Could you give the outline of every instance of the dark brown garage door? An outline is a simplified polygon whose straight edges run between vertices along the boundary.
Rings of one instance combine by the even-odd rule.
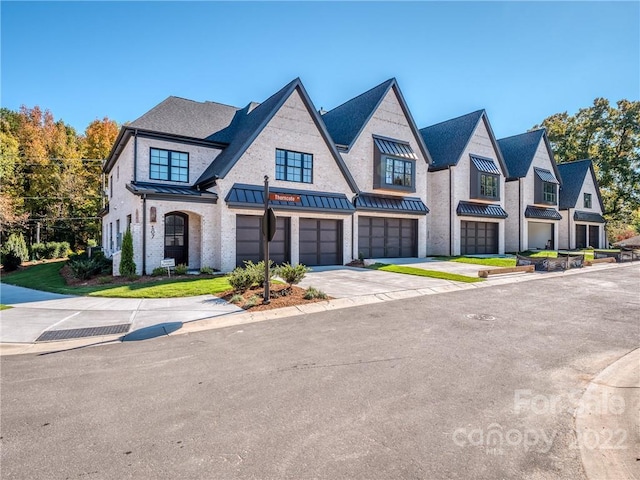
[[[261,232],[261,216],[236,215],[236,265],[242,266],[244,261],[250,261],[257,262],[263,259],[263,238]],[[290,261],[290,218],[286,217],[278,217],[277,222],[277,230],[274,238],[270,243],[269,250],[271,260],[278,264]]]
[[[417,257],[417,219],[407,219],[376,217],[358,217],[358,255],[367,258]]]
[[[318,265],[342,265],[342,260],[343,239],[342,230],[342,221],[337,220],[300,218],[299,246],[299,260],[302,264],[311,266]]]
[[[600,248],[599,237],[599,226],[591,225],[589,227],[589,246],[590,246],[596,249]]]
[[[461,221],[461,255],[474,254],[498,254],[498,224],[490,222],[483,222]]]
[[[586,248],[587,244],[587,226],[585,225],[576,225],[576,248]]]

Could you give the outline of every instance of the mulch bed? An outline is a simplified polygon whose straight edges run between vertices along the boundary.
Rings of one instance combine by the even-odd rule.
[[[106,274],[84,280],[80,280],[74,277],[68,265],[65,265],[60,271],[61,276],[63,277],[67,285],[74,286],[86,286],[109,285],[143,284],[168,279],[168,276],[141,276],[131,279],[125,276],[114,276]],[[193,278],[193,275],[176,275],[172,274],[170,279],[178,279]],[[202,278],[214,277],[216,275],[207,275],[201,274],[197,277]],[[110,279],[107,283],[106,279]]]
[[[235,304],[246,310],[253,311],[266,310],[297,305],[313,303],[326,300],[331,299],[328,295],[326,299],[312,299],[308,300],[304,298],[306,290],[296,286],[292,286],[289,295],[283,294],[286,289],[286,285],[272,285],[270,289],[270,304],[262,304],[263,298],[264,288],[260,287],[253,288],[242,294],[243,300]],[[236,293],[232,290],[216,295],[228,302]],[[256,306],[245,306],[248,300],[256,295]]]

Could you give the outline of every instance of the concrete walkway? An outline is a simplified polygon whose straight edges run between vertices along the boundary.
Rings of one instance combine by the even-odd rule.
[[[491,276],[485,282],[467,283],[358,268],[337,266],[327,267],[314,267],[300,284],[303,289],[313,285],[335,299],[329,301],[265,311],[247,312],[212,295],[164,299],[132,299],[57,295],[4,284],[0,285],[0,302],[15,307],[0,312],[0,354],[21,353],[45,332],[74,329],[126,325],[130,326],[125,340],[141,340],[158,336],[254,322],[352,306],[497,285],[548,278],[559,275],[570,275],[612,268],[620,268],[635,264],[601,264],[591,267],[560,272],[519,273]],[[474,276],[486,266],[443,261],[410,258],[406,259],[383,259],[382,262]],[[48,343],[39,343],[36,350],[43,351],[96,341],[96,337]],[[119,340],[123,335],[112,335],[101,339]]]

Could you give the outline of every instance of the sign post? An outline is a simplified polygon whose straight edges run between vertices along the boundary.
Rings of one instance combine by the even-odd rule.
[[[264,177],[264,203],[265,213],[264,211],[262,230],[263,230],[265,274],[264,283],[263,304],[270,304],[270,290],[269,253],[269,224],[268,226],[269,218],[269,178],[266,174]]]

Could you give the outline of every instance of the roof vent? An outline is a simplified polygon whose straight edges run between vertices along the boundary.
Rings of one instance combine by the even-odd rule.
[[[321,107],[319,111],[318,111],[320,115],[323,115],[327,113],[326,109],[325,111],[323,107]]]

